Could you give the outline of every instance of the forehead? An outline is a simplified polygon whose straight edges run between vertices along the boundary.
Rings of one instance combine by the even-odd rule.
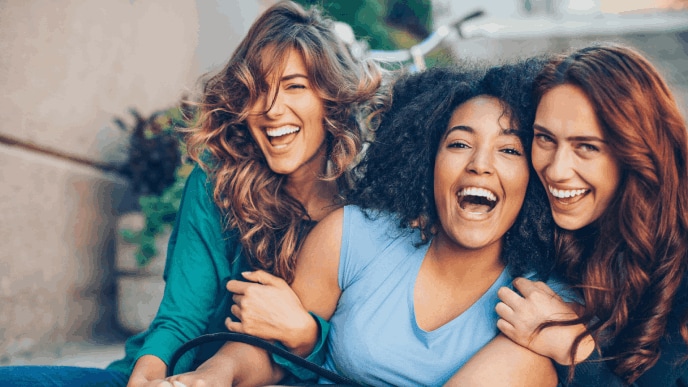
[[[505,129],[509,127],[511,117],[507,111],[505,111],[503,103],[496,97],[481,95],[470,99],[455,108],[449,122],[448,129],[458,125],[465,125],[473,127],[496,124],[496,128],[501,129]]]
[[[576,86],[567,84],[554,87],[543,95],[537,108],[535,120],[536,125],[544,127],[551,131],[566,131],[569,135],[573,131],[582,134],[602,136],[603,132],[594,108],[592,103],[583,90]]]
[[[285,76],[296,74],[306,75],[308,74],[305,62],[303,56],[300,51],[295,48],[290,48],[281,50],[273,46],[268,46],[261,51],[261,71],[267,81],[278,80]]]

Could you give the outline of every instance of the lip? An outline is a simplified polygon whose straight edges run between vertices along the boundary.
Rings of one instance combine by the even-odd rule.
[[[457,204],[461,216],[470,220],[484,220],[491,216],[495,211],[497,207],[501,202],[502,198],[498,191],[483,185],[468,184],[460,186],[456,192]],[[461,206],[461,198],[468,195],[480,196],[494,202],[494,206],[487,211],[472,211]]]
[[[268,127],[263,128],[266,134],[269,138],[278,137],[298,132],[302,129],[296,125],[286,124],[288,125],[283,125]]]
[[[272,149],[278,151],[283,151],[295,140],[297,136],[302,130],[301,126],[293,124],[282,124],[278,125],[264,126],[261,128],[266,138],[267,142]]]
[[[552,204],[561,209],[566,209],[578,203],[590,194],[591,190],[588,188],[555,186],[548,183],[547,188],[548,195]]]

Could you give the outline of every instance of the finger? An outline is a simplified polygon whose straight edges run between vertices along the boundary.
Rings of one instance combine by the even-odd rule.
[[[534,291],[540,290],[534,285],[534,282],[522,277],[517,277],[511,282],[516,290],[523,295],[524,298],[528,298],[528,296]]]
[[[241,307],[241,303],[244,296],[243,295],[234,293],[232,296],[232,300],[234,303],[236,305],[240,307]]]
[[[198,379],[197,377],[192,378],[186,377],[183,375],[179,379],[179,380],[173,382],[174,387],[203,387],[209,385],[206,381],[202,379]]]
[[[514,310],[509,306],[503,302],[498,302],[496,306],[495,305],[495,310],[499,317],[508,321],[512,321],[513,320]]]
[[[230,311],[235,317],[241,321],[242,319],[242,309],[236,304],[235,304],[230,307]]]
[[[286,285],[286,282],[282,279],[266,272],[262,270],[258,270],[254,271],[250,271],[242,272],[242,276],[246,279],[250,281],[259,283],[265,285],[279,286]]]
[[[236,322],[231,319],[229,317],[225,319],[225,325],[228,330],[232,332],[241,333],[245,333],[241,322]]]
[[[534,286],[539,289],[546,294],[547,294],[551,296],[558,296],[547,284],[541,281],[532,282]]]
[[[230,280],[226,285],[226,289],[231,292],[235,294],[245,294],[247,288],[254,284],[250,282],[235,280]]]
[[[516,308],[524,302],[524,298],[511,289],[507,287],[502,287],[498,290],[497,294],[500,300],[507,305],[512,309]]]
[[[498,329],[505,335],[509,338],[513,340],[515,328],[512,324],[505,320],[500,318],[501,319],[498,319],[496,324]]]

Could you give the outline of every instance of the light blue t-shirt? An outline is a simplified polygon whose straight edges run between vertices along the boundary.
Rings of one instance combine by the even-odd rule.
[[[338,278],[342,293],[335,312],[330,321],[331,325],[325,367],[364,384],[377,386],[386,385],[404,386],[417,385],[431,386],[443,384],[471,357],[498,334],[496,323],[498,317],[494,309],[498,301],[497,290],[502,286],[510,286],[512,278],[505,269],[484,295],[459,316],[433,331],[425,331],[417,325],[414,311],[413,292],[416,279],[429,244],[416,247],[421,238],[416,230],[401,230],[395,217],[374,215],[370,220],[358,207],[346,206],[344,210],[342,240]]]

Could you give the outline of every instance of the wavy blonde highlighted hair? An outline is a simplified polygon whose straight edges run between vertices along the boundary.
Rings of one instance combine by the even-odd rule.
[[[214,200],[225,216],[225,228],[238,230],[245,253],[253,267],[260,268],[279,276],[290,282],[293,278],[294,256],[313,223],[303,205],[285,191],[286,176],[276,174],[270,170],[261,151],[249,133],[246,121],[251,106],[270,90],[270,74],[280,74],[289,52],[294,49],[301,54],[306,67],[309,81],[324,102],[328,171],[321,179],[337,181],[341,190],[347,186],[351,167],[360,151],[364,138],[387,99],[382,87],[383,73],[373,62],[356,60],[334,33],[332,21],[324,17],[317,8],[306,10],[292,2],[281,2],[268,9],[254,23],[224,68],[204,82],[202,99],[197,103],[200,113],[198,123],[189,130],[186,140],[190,157],[206,169],[214,185]],[[263,63],[261,55],[266,48],[275,53],[269,63]]]

